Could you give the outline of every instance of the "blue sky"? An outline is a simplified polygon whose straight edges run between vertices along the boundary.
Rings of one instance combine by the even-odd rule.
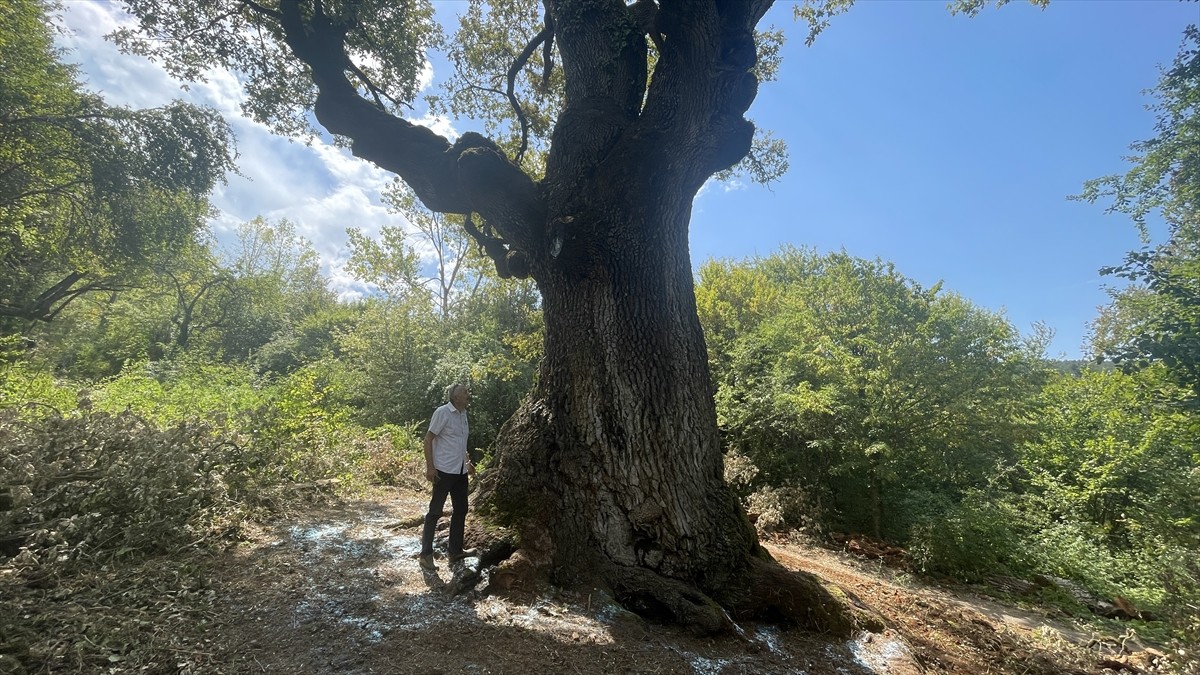
[[[789,33],[778,81],[763,86],[749,116],[789,143],[790,172],[770,189],[740,183],[707,185],[695,202],[691,241],[693,260],[769,255],[784,243],[894,262],[899,272],[925,286],[938,282],[984,308],[1000,311],[1024,333],[1041,321],[1056,331],[1048,355],[1078,359],[1089,322],[1106,299],[1098,269],[1141,245],[1132,224],[1124,217],[1105,215],[1101,206],[1068,201],[1087,179],[1124,170],[1129,145],[1154,133],[1145,94],[1177,51],[1186,24],[1200,21],[1200,3],[1169,0],[1054,0],[1045,11],[1017,2],[971,19],[949,15],[941,1],[863,0],[835,20],[811,48],[804,45],[805,26],[792,20],[792,3],[779,3],[761,25],[775,24]],[[235,77],[219,72],[185,92],[153,63],[119,54],[100,38],[124,20],[111,4],[91,0],[67,0],[64,21],[71,32],[62,39],[87,84],[113,102],[145,107],[182,97],[216,107],[229,117],[239,138],[242,172],[213,196],[220,213],[213,226],[222,233],[255,216],[290,219],[316,247],[335,288],[349,298],[365,289],[343,270],[346,226],[361,227],[369,233],[403,220],[380,205],[379,192],[391,176],[326,143],[291,144],[236,114],[241,92]],[[430,118],[424,122],[443,133],[454,133],[450,121]],[[465,2],[436,2],[440,15],[451,14]]]
[[[1160,0],[1053,0],[1045,11],[1019,2],[969,18],[949,15],[943,2],[861,1],[835,20],[812,47],[805,47],[800,26],[791,25],[790,6],[776,7],[768,19],[790,30],[778,81],[762,88],[750,115],[789,143],[791,171],[772,189],[707,190],[696,203],[691,236],[693,258],[768,255],[785,242],[894,262],[899,272],[928,287],[937,281],[982,307],[1000,311],[1025,333],[1039,320],[1056,330],[1048,355],[1079,358],[1088,323],[1106,298],[1098,268],[1119,262],[1125,252],[1141,246],[1132,223],[1097,206],[1067,200],[1087,179],[1125,170],[1129,144],[1153,135],[1153,119],[1142,91],[1155,85],[1159,66],[1171,63],[1186,25],[1200,20],[1200,4]]]

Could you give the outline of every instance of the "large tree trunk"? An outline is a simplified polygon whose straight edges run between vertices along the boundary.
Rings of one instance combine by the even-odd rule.
[[[771,564],[742,508],[723,480],[723,462],[704,340],[697,315],[687,237],[691,192],[669,184],[651,163],[631,163],[603,179],[570,192],[589,196],[574,207],[584,209],[566,227],[556,265],[537,260],[546,326],[545,355],[535,395],[500,434],[494,466],[487,472],[481,499],[483,510],[516,527],[526,557],[542,565],[559,584],[602,584],[626,607],[689,624],[704,633],[728,627],[727,608],[737,614],[782,614],[823,630],[846,631],[850,625],[839,603],[811,578],[785,574]]]
[[[532,503],[547,519],[555,565],[562,575],[578,577],[594,571],[596,552],[610,565],[646,567],[674,577],[694,578],[713,568],[712,562],[754,554],[755,534],[725,489],[703,337],[695,311],[692,277],[686,242],[687,204],[646,204],[649,200],[632,180],[611,187],[625,197],[616,201],[583,187],[596,200],[591,211],[568,226],[588,230],[573,237],[568,233],[562,254],[568,261],[540,280],[546,324],[545,355],[534,405],[544,411],[546,428],[532,442],[550,444],[526,454],[512,446],[531,442],[519,433],[511,445],[501,438],[500,475],[512,470],[530,473],[543,494],[528,495],[525,487],[497,480],[493,497],[503,503]],[[611,236],[592,238],[594,231],[609,231]]]

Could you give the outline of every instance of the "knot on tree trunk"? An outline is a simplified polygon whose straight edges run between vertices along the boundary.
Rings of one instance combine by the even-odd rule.
[[[722,171],[733,166],[743,159],[750,151],[753,139],[755,128],[753,123],[739,116],[735,117],[731,116],[725,126],[714,129],[711,152],[711,162],[710,168],[714,171]]]
[[[467,132],[447,151],[446,158],[454,164],[458,184],[469,201],[469,210],[479,213],[510,245],[520,249],[528,250],[537,243],[532,234],[545,223],[545,206],[532,179],[510,160],[500,147],[490,140],[474,132]]]

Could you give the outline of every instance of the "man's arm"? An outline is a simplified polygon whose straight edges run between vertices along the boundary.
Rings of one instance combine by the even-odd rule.
[[[436,435],[428,431],[424,438],[424,454],[426,466],[426,478],[432,482],[436,480],[437,476],[437,472],[434,465],[433,454],[433,442]]]

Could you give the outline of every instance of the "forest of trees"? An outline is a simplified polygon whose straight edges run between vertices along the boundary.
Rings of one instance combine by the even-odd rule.
[[[657,598],[677,621],[706,624],[672,603],[679,586],[696,585],[727,609],[753,611],[720,594],[720,580],[746,573],[738,552],[748,511],[759,534],[788,531],[823,542],[839,533],[860,533],[900,547],[923,573],[967,581],[997,576],[1067,578],[1103,598],[1121,597],[1185,641],[1200,638],[1200,154],[1200,35],[1194,26],[1155,90],[1156,135],[1135,145],[1130,172],[1086,182],[1077,197],[1129,215],[1135,224],[1162,217],[1170,235],[1102,271],[1127,281],[1095,319],[1086,364],[1047,361],[1045,334],[1022,335],[1008,320],[939,285],[923,288],[890,263],[792,246],[753,260],[705,260],[694,274],[686,249],[687,205],[708,176],[732,168],[758,146],[741,116],[753,99],[753,57],[732,71],[726,61],[753,47],[753,27],[767,3],[743,2],[719,17],[675,17],[722,48],[660,54],[650,83],[640,27],[600,59],[586,32],[611,18],[558,15],[556,48],[573,67],[562,98],[537,99],[535,77],[522,84],[537,110],[453,100],[487,118],[498,143],[476,135],[450,148],[350,100],[389,78],[415,78],[413,62],[368,72],[353,86],[339,67],[321,69],[324,52],[370,44],[359,23],[292,0],[238,16],[249,25],[269,25],[284,56],[256,77],[304,80],[260,108],[281,131],[296,131],[302,100],[331,131],[351,137],[359,153],[400,175],[387,200],[416,230],[349,231],[348,270],[377,291],[363,301],[339,302],[320,273],[316,252],[290,221],[255,218],[239,227],[235,242],[219,243],[208,226],[210,191],[234,165],[233,135],[215,112],[180,103],[147,111],[112,106],[86,91],[58,50],[41,0],[13,0],[0,9],[0,527],[0,560],[27,570],[156,555],[225,538],[240,520],[265,516],[291,497],[286,485],[336,478],[345,492],[399,480],[447,383],[472,385],[471,446],[481,456],[489,506],[500,523],[555,532],[561,546],[544,554],[563,582],[590,565],[637,595]],[[695,465],[696,476],[639,474],[653,492],[659,479],[699,486],[664,500],[680,509],[698,505],[714,527],[730,560],[703,560],[665,531],[651,533],[660,581],[630,580],[581,554],[624,560],[620,546],[587,535],[595,506],[515,477],[555,447],[565,468],[575,446],[594,452],[664,453],[666,465]],[[631,141],[662,132],[657,116],[729,137],[655,189],[679,193],[649,210],[613,210],[612,191],[638,195],[642,171],[662,170],[653,154],[684,140],[668,135],[645,147]],[[593,57],[636,85],[605,94],[635,108],[600,140],[569,112],[578,89],[608,78]],[[181,3],[129,3],[150,35],[212,22]],[[164,54],[182,73],[199,58],[255,59],[215,38]],[[567,515],[555,522],[507,508],[525,493],[552,494]],[[412,145],[393,157],[369,146],[371,125],[386,127]],[[459,152],[458,179],[425,173],[422,142],[431,156]],[[640,426],[642,406],[665,400],[681,415],[653,428]],[[424,44],[422,21],[377,27],[393,41]],[[629,485],[618,472],[602,475],[555,474],[606,491]],[[732,79],[711,91],[680,93],[712,71]],[[477,30],[474,56],[514,37]],[[602,179],[580,169],[611,151],[615,158]],[[571,221],[579,213],[603,214],[606,225]],[[540,78],[544,64],[537,50],[524,56]],[[644,307],[629,296],[661,298],[666,305]],[[712,581],[691,565],[724,570]],[[536,192],[529,176],[556,179]],[[634,564],[650,569],[642,542]],[[668,453],[690,453],[705,459],[683,462]],[[130,49],[150,49],[129,34]]]

